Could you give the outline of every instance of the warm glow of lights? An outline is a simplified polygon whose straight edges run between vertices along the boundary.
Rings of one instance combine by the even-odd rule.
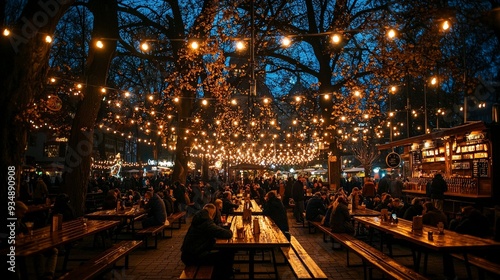
[[[199,45],[197,41],[192,41],[190,45],[191,48],[195,50],[197,50],[199,47]]]
[[[79,84],[76,85],[77,90],[78,89],[80,89],[84,86],[83,85],[79,83]]]
[[[238,126],[239,122],[237,121],[233,121],[233,125],[236,126]]]
[[[334,34],[334,36],[333,34],[331,38],[332,42],[332,43],[336,44],[340,43],[341,39],[341,36],[338,34]]]
[[[342,121],[345,121],[346,119],[345,115],[344,117],[343,115],[341,118]]]
[[[3,30],[3,35],[5,36],[9,36],[10,34],[10,30],[6,28]]]
[[[287,47],[291,45],[291,41],[290,38],[286,37],[283,37],[282,41],[282,45],[283,47]]]
[[[369,114],[365,114],[364,117],[366,119],[370,118],[369,117]]]
[[[447,31],[450,27],[450,22],[447,20],[443,21],[443,22],[441,26],[442,30]]]
[[[179,101],[179,98],[177,97],[176,97],[172,100],[176,103],[180,102]]]
[[[106,88],[101,88],[101,92],[103,93],[106,93]]]
[[[130,92],[127,91],[124,93],[125,97],[130,97]]]
[[[432,77],[431,79],[431,83],[432,85],[436,85],[438,81],[436,77]]]
[[[52,43],[52,37],[48,35],[45,37],[45,42],[48,43]]]
[[[54,78],[50,78],[50,82],[53,83],[57,82],[56,81],[56,79]]]
[[[396,86],[392,86],[390,90],[392,94],[395,94],[397,90],[397,87]]]
[[[264,101],[263,99],[264,104],[268,104],[270,102],[269,98],[264,98]]]
[[[244,42],[243,41],[240,41],[236,42],[236,49],[239,50],[244,50],[246,47]]]
[[[330,95],[329,94],[325,94],[324,97],[325,100],[329,100],[330,99]]]
[[[394,29],[390,29],[387,34],[388,38],[393,39],[396,35],[396,31]]]
[[[148,98],[149,100],[153,100],[154,98],[154,96],[153,95],[149,95]]]
[[[218,125],[222,124],[221,123],[220,120],[217,120],[216,123]]]
[[[300,102],[301,101],[301,97],[300,96],[296,96],[295,99],[296,102]]]
[[[208,106],[208,101],[205,99],[202,100],[202,105],[206,106],[207,104]]]
[[[146,42],[145,42],[141,44],[141,49],[144,51],[148,51],[150,48],[149,44]]]
[[[293,125],[297,125],[297,120],[293,120],[292,124],[293,122]]]
[[[100,49],[102,49],[104,46],[103,42],[101,40],[97,40],[99,41],[96,41],[95,46]]]
[[[354,96],[359,97],[360,97],[361,94],[360,91],[356,90],[355,92],[354,90]]]
[[[236,105],[237,104],[237,100],[236,99],[232,99],[231,102],[231,104]]]

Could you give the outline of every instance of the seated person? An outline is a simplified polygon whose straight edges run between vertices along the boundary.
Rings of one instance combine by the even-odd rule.
[[[231,193],[229,192],[224,192],[222,202],[223,200],[223,205],[221,213],[224,215],[229,215],[234,213],[234,210],[238,208],[239,207],[239,203],[237,204],[232,202],[231,199]]]
[[[461,209],[461,211],[454,220],[450,221],[450,230],[453,230],[459,233],[471,235],[483,238],[487,237],[491,234],[490,229],[490,225],[487,218],[480,211],[476,209],[472,206],[466,206]]]
[[[403,202],[398,198],[394,198],[391,203],[390,207],[389,208],[389,212],[394,213],[396,214],[398,218],[403,218],[405,212],[408,207],[406,207],[404,202]]]
[[[181,260],[186,265],[215,265],[213,279],[230,279],[232,275],[232,266],[235,253],[230,250],[224,250],[214,251],[213,248],[215,244],[216,238],[227,239],[232,238],[233,234],[231,230],[223,228],[215,224],[213,220],[216,213],[216,206],[210,203],[205,205],[203,209],[199,211],[193,216],[191,224],[184,238],[181,250]]]
[[[432,202],[427,202],[423,204],[422,219],[423,224],[432,226],[436,227],[439,222],[442,222],[445,226],[446,229],[447,225],[447,218],[445,214],[443,212],[436,208]]]
[[[165,224],[167,217],[166,208],[164,203],[162,199],[156,194],[151,191],[147,191],[144,196],[148,202],[145,204],[145,208],[148,212],[148,216],[142,220],[142,227],[144,228],[161,225]]]
[[[276,193],[273,191],[266,193],[265,200],[263,207],[263,215],[270,217],[288,239],[290,239],[288,219],[287,217],[286,210],[281,200],[276,197]]]
[[[339,196],[337,199],[337,205],[333,208],[329,223],[331,228],[331,231],[337,233],[345,233],[354,234],[354,227],[351,221],[351,218],[349,213],[348,206],[347,202],[343,196]]]
[[[416,198],[413,198],[411,204],[405,212],[403,216],[403,219],[412,221],[414,216],[422,215],[423,206],[422,205],[422,199],[418,197],[414,197]]]
[[[216,199],[214,203],[214,204],[216,207],[216,214],[214,218],[214,223],[217,225],[222,226],[222,216],[221,212],[223,205],[223,201],[220,199]]]
[[[320,192],[316,192],[308,201],[306,208],[306,220],[311,221],[317,221],[317,222],[321,221],[326,213],[326,209],[323,203],[322,196]]]
[[[102,208],[104,210],[111,210],[116,209],[118,200],[117,193],[113,190],[109,190],[106,195]]]
[[[70,202],[69,197],[66,193],[60,193],[56,198],[53,209],[52,214],[61,214],[63,217],[63,221],[69,221],[75,219],[75,215],[73,210],[69,203]]]
[[[364,201],[363,196],[362,198],[361,192],[358,187],[354,187],[352,190],[351,194],[348,196],[348,200],[347,201],[351,203],[352,209],[358,209],[358,206],[362,205],[362,204]]]

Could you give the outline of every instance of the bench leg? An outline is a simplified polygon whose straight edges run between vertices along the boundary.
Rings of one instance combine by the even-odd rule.
[[[154,248],[157,249],[157,243],[158,237],[157,239],[158,235],[159,234],[156,234],[154,235],[155,239],[155,243]]]

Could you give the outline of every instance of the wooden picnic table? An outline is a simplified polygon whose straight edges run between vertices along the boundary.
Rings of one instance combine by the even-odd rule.
[[[263,211],[260,205],[253,199],[251,199],[250,202],[251,203],[250,207],[252,211],[252,214],[257,215],[262,215]],[[240,200],[240,204],[238,208],[234,210],[234,215],[242,215],[243,213],[244,205],[245,201],[246,200],[242,199]]]
[[[105,231],[118,225],[119,221],[100,220],[88,221],[85,225],[82,218],[62,223],[62,229],[51,231],[51,227],[49,226],[33,230],[33,234],[23,235],[16,236],[15,251],[15,256],[19,259],[21,276],[23,279],[27,279],[28,270],[26,266],[26,257],[28,257],[42,253],[50,249],[69,244],[88,236]],[[7,249],[1,251],[3,255],[7,255]],[[69,254],[67,251],[65,262]]]
[[[380,212],[378,212],[378,211],[366,208],[364,209],[363,209],[358,208],[354,210],[350,209],[349,212],[349,214],[353,217],[357,217],[355,216],[361,217],[365,216],[367,217],[374,216],[372,217],[380,216]]]
[[[444,254],[458,253],[463,254],[469,278],[471,276],[470,267],[468,261],[467,254],[479,250],[495,250],[500,248],[500,243],[490,239],[483,238],[457,233],[453,231],[445,230],[443,235],[438,234],[438,229],[435,227],[424,225],[422,230],[416,231],[412,231],[412,222],[404,219],[399,219],[398,223],[382,222],[380,217],[367,217],[355,216],[354,220],[364,224],[370,228],[370,235],[372,235],[372,228],[391,235],[396,238],[405,240],[416,246],[412,249],[418,250],[418,255],[414,255],[414,262],[415,270],[418,271],[420,263],[420,253],[424,248],[430,250],[440,252]],[[431,240],[428,236],[429,231],[433,231],[433,236]]]
[[[249,251],[249,258],[248,262],[249,266],[249,278],[254,279],[256,273],[254,268],[255,262],[255,251],[261,249],[271,249],[272,257],[276,278],[279,279],[276,261],[275,259],[274,248],[285,247],[290,246],[290,243],[285,236],[273,221],[266,216],[252,216],[252,222],[248,223],[243,222],[242,216],[230,216],[227,221],[231,224],[230,228],[233,233],[233,237],[230,239],[217,239],[215,246],[217,248],[228,248],[236,250],[240,250]],[[259,220],[260,230],[259,234],[253,234],[253,220],[255,217]],[[237,229],[239,226],[243,226],[244,238],[238,238]]]
[[[96,220],[120,220],[125,221],[129,218],[132,233],[135,233],[134,222],[135,220],[139,220],[146,216],[148,212],[144,208],[140,208],[136,206],[134,207],[125,207],[124,210],[102,210],[86,214],[85,217],[89,219]]]

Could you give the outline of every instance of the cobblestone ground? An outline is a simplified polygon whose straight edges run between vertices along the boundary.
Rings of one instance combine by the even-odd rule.
[[[191,219],[187,218],[187,224],[182,224],[181,229],[174,230],[172,238],[159,239],[158,249],[146,249],[142,247],[135,250],[130,256],[128,269],[118,267],[103,276],[104,279],[177,279],[184,267],[180,259],[180,248]],[[360,259],[355,254],[350,254],[350,266],[346,267],[346,249],[332,249],[332,241],[323,242],[323,234],[319,232],[311,234],[301,225],[296,225],[290,212],[289,219],[291,227],[291,234],[297,239],[312,258],[330,279],[363,279],[363,270]],[[68,263],[68,269],[77,268],[80,263],[100,250],[92,247],[93,239],[89,238],[81,241],[72,249],[71,258],[76,259]],[[430,253],[429,257],[427,277],[431,279],[444,279],[442,272],[442,261],[439,255]],[[397,261],[409,267],[412,265],[412,258],[408,256],[411,252],[406,246],[395,244],[392,249]],[[288,265],[278,265],[280,279],[296,279]],[[463,263],[454,260],[455,269],[459,279],[468,279]],[[272,271],[272,265],[268,262],[256,264],[256,271]],[[270,252],[258,252],[257,257],[264,256],[264,260],[270,260]],[[235,260],[243,260],[247,257],[245,252],[238,252]],[[249,269],[243,264],[235,264],[235,268],[243,272]],[[58,261],[58,268],[57,275],[61,275],[61,271],[63,258],[61,256]],[[384,276],[375,269],[372,274],[375,279],[380,279]],[[284,262],[283,255],[279,251],[276,255],[278,262]],[[472,267],[473,276],[477,279],[477,270]],[[258,275],[263,278],[270,278],[271,275]],[[235,279],[244,279],[244,275],[240,275]],[[117,265],[122,266],[124,262],[122,259]],[[358,238],[363,238],[362,233]],[[148,245],[152,245],[152,239]],[[379,242],[373,242],[378,246]],[[492,276],[486,279],[494,279]]]

